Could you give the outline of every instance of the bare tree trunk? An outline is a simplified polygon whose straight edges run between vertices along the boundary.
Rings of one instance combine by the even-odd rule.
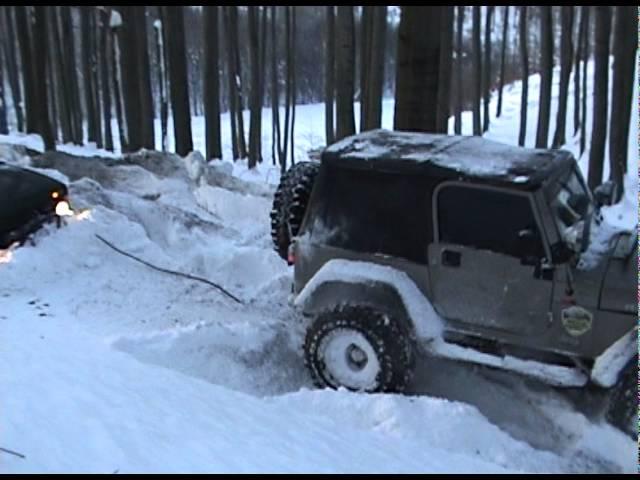
[[[58,75],[58,68],[60,61],[54,63],[52,59],[58,58],[55,45],[54,25],[55,17],[54,19],[55,11],[54,7],[48,7],[45,16],[48,29],[46,41],[47,51],[47,80],[49,104],[49,117],[51,121],[54,139],[54,143],[59,141],[59,123],[64,123],[63,115],[58,113],[62,111],[62,96],[60,91],[61,87],[61,80]]]
[[[284,172],[286,167],[286,162],[281,154],[282,148],[279,114],[279,90],[278,81],[277,58],[276,16],[276,6],[271,6],[271,86],[272,116],[272,163],[276,164],[276,156],[281,168],[281,171]]]
[[[548,144],[549,121],[550,117],[551,94],[553,70],[553,39],[552,16],[552,6],[540,6],[541,17],[540,21],[541,27],[541,72],[538,122],[536,136],[536,148],[547,148]]]
[[[359,96],[360,100],[360,131],[364,131],[365,117],[367,107],[366,105],[368,97],[368,83],[369,65],[371,54],[371,36],[373,17],[373,11],[376,6],[362,6],[362,10],[360,32],[359,58],[360,62]]]
[[[456,43],[456,73],[455,106],[454,133],[459,136],[462,133],[463,85],[462,79],[463,75],[463,67],[464,63],[462,57],[462,47],[464,22],[465,6],[457,6],[457,19],[456,34],[457,38]]]
[[[586,31],[583,40],[583,45],[581,46],[583,62],[582,67],[582,84],[581,105],[582,117],[580,125],[580,156],[584,153],[586,146],[586,127],[588,115],[587,108],[587,71],[588,61],[591,54],[589,46],[590,44],[589,38],[591,6],[582,6],[582,11],[585,18],[585,27]]]
[[[259,92],[260,85],[259,38],[259,21],[258,17],[257,6],[248,6],[249,37],[250,67],[250,116],[249,139],[249,145],[248,168],[254,168],[259,161],[261,149],[261,134],[259,117],[261,116],[262,111]]]
[[[230,48],[233,52],[234,70],[235,74],[234,79],[236,83],[237,105],[236,113],[237,117],[238,142],[239,153],[242,159],[247,157],[247,151],[245,135],[243,112],[244,108],[242,72],[239,49],[240,45],[238,34],[238,11],[237,6],[231,6],[229,9],[231,36],[231,40]]]
[[[182,6],[166,6],[166,26],[168,57],[170,95],[173,117],[175,144],[175,150],[178,155],[185,156],[193,150],[191,126],[191,118],[189,98],[187,64],[184,27],[184,15]]]
[[[291,42],[289,48],[291,55],[291,63],[289,67],[289,73],[291,85],[291,121],[290,125],[291,151],[291,165],[295,164],[295,138],[294,134],[295,128],[296,104],[297,100],[296,64],[297,27],[297,12],[296,6],[291,6]]]
[[[586,35],[585,12],[584,8],[580,8],[579,12],[581,11],[578,33],[578,37],[574,53],[574,135],[577,134],[580,128],[580,105],[581,79],[580,62],[583,54],[582,45],[584,41],[583,37]]]
[[[590,54],[589,47],[589,38],[588,31],[589,33],[590,16],[591,6],[582,6],[582,12],[585,19],[585,34],[583,39],[582,52],[583,65],[582,66],[582,96],[581,100],[582,120],[580,126],[581,131],[580,134],[580,157],[584,153],[586,146],[586,138],[587,108],[587,65]]]
[[[285,93],[285,116],[283,129],[284,131],[283,148],[280,154],[285,164],[288,151],[289,132],[291,100],[291,79],[290,75],[291,65],[291,14],[289,6],[285,6],[285,52],[286,56]]]
[[[162,151],[168,151],[168,105],[167,92],[168,88],[167,81],[167,68],[165,60],[166,54],[165,55],[164,35],[165,25],[163,25],[162,20],[161,6],[158,6],[160,20],[156,20],[154,26],[156,41],[156,61],[158,66],[157,71],[157,77],[160,106],[161,142]],[[207,42],[203,42],[206,48]],[[206,17],[206,7],[204,7]],[[205,56],[205,61],[208,59]]]
[[[124,118],[123,109],[124,104],[121,78],[122,80],[121,69],[122,61],[120,57],[119,38],[119,26],[115,20],[119,17],[119,13],[112,11],[110,20],[112,57],[112,84],[116,109],[116,115],[118,126],[121,153],[129,150],[128,141],[127,125]],[[114,22],[111,21],[113,18]]]
[[[9,134],[7,116],[6,99],[4,85],[4,67],[2,59],[2,53],[0,50],[0,134]],[[0,41],[6,41],[3,37]]]
[[[71,7],[67,6],[61,6],[62,34],[62,44],[67,53],[64,57],[65,61],[66,80],[65,85],[69,99],[73,141],[75,144],[82,145],[84,139],[82,110],[78,77],[78,73],[76,65],[76,57],[75,40],[73,32],[73,24],[71,14]]]
[[[206,148],[206,158],[211,159],[215,158],[222,159],[222,153],[220,123],[219,59],[218,6],[204,6],[203,15],[204,70],[203,75]]]
[[[614,61],[613,70],[611,112],[610,120],[609,156],[610,162],[610,179],[616,182],[617,186],[615,202],[619,201],[622,195],[624,186],[624,175],[627,171],[627,161],[630,119],[632,100],[636,51],[638,44],[637,17],[637,6],[616,6],[613,47]]]
[[[119,38],[118,53],[121,60],[122,88],[127,129],[127,135],[126,150],[124,145],[122,151],[137,151],[143,147],[143,135],[141,125],[141,119],[140,96],[138,80],[139,76],[139,67],[136,53],[138,49],[137,43],[138,39],[136,32],[135,15],[135,6],[124,6],[119,9],[122,13],[123,26]]]
[[[59,59],[54,65],[59,101],[60,123],[61,127],[63,143],[70,143],[74,141],[73,128],[73,121],[71,112],[73,107],[70,92],[70,80],[68,77],[68,70],[66,66],[68,62],[68,56],[72,54],[67,48],[63,49],[59,26],[58,15],[60,7],[50,7],[49,18],[51,24],[50,33],[52,34],[51,43],[54,53],[51,57]]]
[[[482,135],[481,114],[480,106],[482,94],[482,81],[481,39],[480,6],[473,6],[473,18],[472,22],[473,26],[472,38],[473,52],[473,83],[474,87],[473,104],[473,135],[478,136]]]
[[[589,187],[593,189],[602,183],[605,148],[607,133],[607,115],[609,55],[609,47],[611,23],[611,6],[595,6],[595,60],[593,110],[593,123],[589,161],[588,182]]]
[[[528,91],[529,64],[528,51],[527,9],[527,6],[520,6],[519,31],[520,49],[522,69],[522,88],[520,114],[520,124],[518,144],[520,146],[524,146],[526,137],[527,123]]]
[[[139,64],[139,71],[138,86],[140,98],[142,115],[141,117],[142,123],[141,127],[143,146],[148,149],[155,149],[155,143],[153,97],[151,87],[151,77],[150,73],[146,21],[146,6],[140,6],[136,8],[136,23],[137,27],[135,32],[137,35],[137,60]]]
[[[490,124],[490,114],[489,110],[491,86],[492,70],[491,60],[492,52],[491,31],[492,33],[492,19],[494,7],[492,6],[486,6],[484,51],[483,74],[483,132],[487,132]]]
[[[332,144],[335,138],[334,117],[335,83],[335,6],[326,6],[327,29],[325,40],[325,131],[326,141],[327,145]]]
[[[109,23],[111,7],[105,7],[99,11],[100,31],[101,40],[100,43],[101,51],[100,55],[101,61],[101,78],[103,105],[103,115],[105,148],[110,151],[114,151],[113,136],[111,125],[111,95],[109,77],[109,68],[112,63],[109,57],[111,50],[110,46]]]
[[[39,129],[39,124],[38,113],[39,107],[36,106],[37,98],[35,74],[33,70],[33,65],[30,26],[30,14],[28,6],[15,6],[17,33],[17,37],[19,41],[19,45],[22,69],[22,74],[24,87],[24,95],[26,115],[26,129],[27,133],[38,133]]]
[[[398,36],[397,75],[394,126],[395,130],[408,130],[430,132],[437,131],[437,117],[438,89],[442,19],[442,7],[422,6],[403,6]]]
[[[135,151],[145,147],[151,149],[155,147],[154,130],[154,117],[150,83],[149,60],[147,45],[145,10],[145,6],[121,6],[120,10],[123,18],[123,27],[120,39],[122,41],[119,46],[122,60],[121,69],[123,84],[123,93],[126,116],[127,128],[128,150]]]
[[[355,38],[355,26],[352,6],[338,6],[336,20],[336,136],[335,140],[339,140],[355,133],[355,121],[353,100],[354,96]]]
[[[260,121],[260,129],[261,141],[262,139],[262,126],[263,122],[262,113],[262,108],[267,105],[265,100],[266,94],[266,88],[267,78],[266,74],[267,54],[267,48],[268,38],[267,34],[268,30],[268,10],[267,6],[262,6],[261,21],[261,39],[260,62],[260,102],[261,114],[259,119]],[[262,145],[261,147],[259,160],[261,163],[264,159],[262,149]]]
[[[496,117],[501,117],[502,105],[503,91],[505,72],[505,63],[508,35],[509,6],[507,4],[504,8],[502,39],[501,50],[501,54],[500,75],[499,80],[498,99],[497,106]]]
[[[104,148],[102,122],[102,108],[101,97],[102,89],[100,83],[100,79],[101,75],[100,68],[101,63],[99,58],[100,48],[98,36],[99,31],[97,19],[97,7],[90,8],[90,30],[91,46],[90,50],[91,72],[93,88],[93,98],[95,110],[95,122],[97,135],[96,144],[98,148]]]
[[[5,7],[2,11],[2,16],[0,26],[6,33],[2,42],[8,79],[11,90],[13,104],[16,117],[17,127],[18,131],[23,132],[25,127],[21,92],[16,53],[15,32],[13,14],[13,7]]]
[[[372,14],[373,18],[369,46],[370,52],[367,95],[366,104],[366,111],[364,127],[360,130],[367,130],[380,128],[382,119],[382,110],[386,41],[387,19],[387,6],[375,6]]]
[[[81,45],[82,51],[82,68],[83,84],[85,103],[85,118],[87,119],[88,137],[88,142],[98,142],[98,134],[96,122],[96,110],[92,70],[91,50],[92,46],[91,37],[91,16],[93,7],[89,6],[80,6],[82,41]]]
[[[226,49],[227,53],[228,94],[229,96],[229,113],[231,130],[232,144],[232,151],[233,159],[236,160],[240,157],[239,143],[237,127],[237,121],[238,99],[236,77],[233,45],[233,38],[230,11],[231,7],[223,6],[223,11]]]
[[[558,148],[566,143],[566,127],[567,105],[568,90],[571,72],[573,55],[573,44],[572,40],[573,26],[573,6],[561,6],[561,22],[562,26],[560,52],[560,60],[561,66],[558,105],[556,121],[556,128],[552,144],[552,148]]]
[[[46,82],[47,60],[47,43],[48,35],[47,14],[46,7],[42,6],[35,6],[34,45],[34,59],[36,79],[37,105],[37,113],[39,120],[39,132],[42,137],[46,151],[55,150],[55,143],[54,134],[49,116],[48,107],[49,101]]]
[[[450,111],[451,95],[451,72],[453,48],[453,30],[454,10],[454,6],[442,6],[442,23],[438,73],[438,91],[437,114],[437,132],[446,134],[448,130],[448,120]]]

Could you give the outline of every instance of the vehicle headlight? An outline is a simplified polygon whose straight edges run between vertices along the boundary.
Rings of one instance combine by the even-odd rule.
[[[68,202],[64,200],[62,200],[56,204],[55,211],[56,215],[61,216],[59,217],[69,216],[73,216],[73,212]]]

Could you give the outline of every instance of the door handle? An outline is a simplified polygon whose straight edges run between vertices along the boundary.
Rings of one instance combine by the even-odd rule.
[[[441,260],[442,265],[452,267],[459,267],[461,264],[461,253],[459,252],[448,250],[443,250]]]
[[[545,280],[552,281],[554,277],[555,267],[544,262],[540,262],[535,266],[534,271],[534,278],[539,279]]]

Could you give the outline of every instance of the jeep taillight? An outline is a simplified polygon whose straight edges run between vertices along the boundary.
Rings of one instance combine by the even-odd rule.
[[[288,246],[287,263],[288,265],[292,265],[295,264],[296,259],[295,254],[295,242],[293,242]]]

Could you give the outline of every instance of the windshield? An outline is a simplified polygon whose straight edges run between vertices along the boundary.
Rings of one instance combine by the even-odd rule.
[[[559,188],[556,193],[552,198],[551,205],[555,220],[559,230],[564,236],[568,230],[575,226],[584,219],[593,208],[591,197],[586,187],[582,178],[576,170],[572,169],[568,176],[567,176],[559,182]]]

